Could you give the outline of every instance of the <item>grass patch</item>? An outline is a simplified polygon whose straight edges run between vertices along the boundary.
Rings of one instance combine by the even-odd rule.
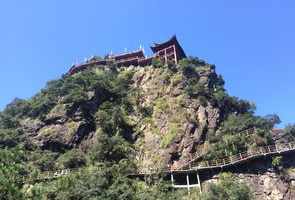
[[[179,125],[180,124],[172,123],[170,124],[169,125],[169,130],[162,138],[161,145],[160,143],[161,148],[165,148],[171,144],[176,137],[179,132],[181,131]]]
[[[156,112],[161,112],[169,109],[169,105],[168,100],[167,98],[160,98],[158,99],[157,99],[155,103],[155,107],[154,107]]]

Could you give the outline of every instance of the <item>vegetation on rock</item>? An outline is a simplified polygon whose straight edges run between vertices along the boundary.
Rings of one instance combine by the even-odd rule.
[[[28,100],[16,99],[5,108],[0,114],[0,199],[156,199],[172,199],[187,198],[183,191],[175,191],[161,178],[152,184],[130,178],[130,173],[146,168],[155,168],[159,170],[183,162],[200,149],[207,154],[200,159],[211,159],[233,154],[273,142],[269,134],[274,124],[273,120],[254,115],[255,106],[250,102],[230,96],[224,88],[224,79],[215,73],[215,67],[197,58],[186,58],[177,65],[171,64],[165,65],[158,60],[153,60],[153,65],[142,68],[133,66],[118,68],[114,66],[94,67],[88,70],[50,82],[36,95]],[[210,186],[209,193],[201,198],[208,199],[250,199],[250,192],[245,185],[234,184],[235,180],[226,174],[217,185]],[[27,176],[35,176],[44,171],[64,168],[81,168],[81,172],[44,183],[40,182],[25,184],[17,178]],[[254,126],[258,131],[254,138],[236,133]],[[290,126],[285,133],[294,138],[294,127]]]
[[[210,184],[207,192],[205,192],[202,199],[207,200],[219,200],[223,199],[232,200],[249,200],[253,199],[253,196],[248,186],[243,183],[241,183],[232,175],[227,173],[223,173],[225,174],[220,175],[220,179],[218,183],[216,184]]]

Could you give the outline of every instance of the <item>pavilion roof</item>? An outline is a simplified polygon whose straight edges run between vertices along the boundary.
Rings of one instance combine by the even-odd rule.
[[[116,60],[120,60],[125,59],[132,57],[136,57],[143,58],[145,57],[144,54],[143,50],[142,49],[132,52],[125,53],[111,56]]]
[[[172,38],[165,42],[161,43],[154,43],[153,47],[152,45],[151,48],[154,53],[155,53],[172,45],[175,45],[178,51],[180,51],[177,53],[179,53],[181,57],[186,57],[185,53],[178,41],[175,35]]]

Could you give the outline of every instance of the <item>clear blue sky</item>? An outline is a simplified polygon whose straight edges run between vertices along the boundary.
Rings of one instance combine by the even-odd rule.
[[[271,113],[277,113],[281,118],[284,124],[295,122],[295,89],[294,85],[295,63],[295,1],[291,0],[249,0],[245,1],[229,0],[183,0],[179,1],[167,0],[109,0],[105,1],[89,0],[52,0],[48,1],[32,0],[20,1],[10,0],[0,2],[0,67],[1,71],[0,86],[0,110],[15,97],[26,98],[30,97],[43,87],[48,80],[55,79],[67,71],[71,64],[93,55],[104,55],[110,51],[121,52],[126,48],[130,50],[137,49],[141,43],[147,51],[149,46],[152,42],[167,40],[173,34],[177,35],[187,54],[205,59],[210,63],[216,64],[218,73],[222,74],[226,82],[226,87],[230,94],[256,102],[257,108],[257,114],[264,115]]]

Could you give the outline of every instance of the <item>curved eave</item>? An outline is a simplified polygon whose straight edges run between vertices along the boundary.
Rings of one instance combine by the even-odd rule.
[[[177,49],[179,54],[182,58],[186,57],[186,55],[183,49],[179,43],[175,35],[171,38],[171,39],[165,42],[161,43],[156,43],[152,46],[151,47],[151,51],[152,49],[153,53],[155,53],[172,45],[175,45]]]

